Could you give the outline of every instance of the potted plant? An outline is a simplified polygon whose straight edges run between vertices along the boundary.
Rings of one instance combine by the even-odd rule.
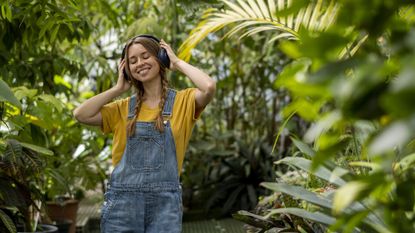
[[[0,218],[2,221],[0,228],[0,232],[25,232],[29,231],[44,232],[57,232],[57,228],[51,226],[47,226],[39,224],[42,208],[42,195],[40,189],[42,178],[42,170],[45,166],[46,162],[44,157],[40,155],[39,151],[43,152],[47,152],[47,150],[34,145],[20,142],[14,139],[8,139],[1,144],[0,165]]]
[[[17,232],[36,231],[41,230],[45,232],[56,232],[56,228],[42,225],[40,220],[45,220],[44,209],[44,203],[42,187],[44,186],[44,179],[43,175],[44,169],[48,166],[48,162],[53,155],[52,151],[38,145],[44,145],[40,139],[42,135],[41,131],[46,124],[35,115],[42,115],[42,113],[36,112],[31,108],[37,105],[37,110],[47,114],[52,111],[52,107],[46,103],[47,95],[37,96],[37,90],[30,90],[25,87],[19,87],[14,89],[16,96],[4,81],[0,80],[0,193],[0,232]]]
[[[75,233],[76,229],[77,209],[78,211],[79,203],[83,198],[87,190],[92,190],[96,189],[97,185],[103,182],[106,178],[105,173],[106,168],[102,167],[105,164],[99,156],[99,153],[102,149],[104,140],[98,140],[96,135],[100,135],[93,132],[94,128],[89,133],[88,137],[84,136],[85,132],[81,126],[77,124],[71,114],[72,111],[68,110],[63,112],[59,115],[59,123],[62,127],[47,132],[47,137],[50,138],[50,149],[54,152],[55,156],[51,161],[50,166],[45,174],[46,180],[44,189],[47,202],[47,211],[50,218],[58,224],[63,221],[70,220],[72,223],[68,232]]]

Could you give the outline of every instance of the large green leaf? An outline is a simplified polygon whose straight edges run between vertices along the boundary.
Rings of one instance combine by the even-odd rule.
[[[35,145],[27,143],[21,142],[20,143],[21,145],[26,148],[30,149],[39,153],[52,156],[54,154],[53,151],[50,150],[43,147],[42,147]]]
[[[276,164],[280,164],[282,163],[296,167],[297,167],[309,173],[313,174],[322,179],[339,186],[346,184],[346,181],[341,178],[341,177],[349,172],[343,168],[337,167],[332,171],[323,166],[321,166],[314,171],[312,171],[311,167],[312,161],[304,158],[296,157],[286,157],[274,163]]]
[[[4,81],[0,79],[0,101],[7,101],[14,105],[15,106],[19,108],[21,108],[21,104],[17,98],[14,95],[10,88]]]
[[[282,183],[281,183],[262,182],[261,185],[276,192],[281,192],[289,195],[306,201],[316,205],[330,209],[332,208],[332,204],[331,200],[326,197],[318,195],[315,193],[309,191],[299,186],[295,186]]]
[[[304,218],[317,222],[324,224],[329,225],[333,224],[335,222],[335,218],[329,216],[325,214],[318,212],[310,212],[303,209],[297,208],[281,208],[277,209],[274,209],[269,212],[264,218],[268,218],[276,214],[281,214],[285,213],[287,214],[291,214]]]

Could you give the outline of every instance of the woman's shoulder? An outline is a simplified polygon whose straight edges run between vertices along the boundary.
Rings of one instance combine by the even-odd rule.
[[[176,92],[176,98],[185,98],[190,96],[188,95],[190,95],[197,89],[192,87],[193,88],[187,88],[179,90],[171,89]]]
[[[111,102],[105,105],[104,104],[104,108],[123,108],[128,107],[128,103],[129,103],[131,97],[127,97],[123,98],[114,100]]]

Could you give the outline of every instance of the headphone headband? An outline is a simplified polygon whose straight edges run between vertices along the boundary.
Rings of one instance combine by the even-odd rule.
[[[140,34],[142,35],[138,35],[130,39],[131,40],[135,40],[133,39],[141,37],[148,38],[152,39],[158,43],[160,43],[160,40],[154,36],[146,34]]]

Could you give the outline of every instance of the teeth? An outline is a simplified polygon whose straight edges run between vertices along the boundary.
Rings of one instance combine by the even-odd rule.
[[[139,71],[139,74],[143,74],[147,72],[149,69],[150,68],[145,68],[147,69],[143,69]]]

